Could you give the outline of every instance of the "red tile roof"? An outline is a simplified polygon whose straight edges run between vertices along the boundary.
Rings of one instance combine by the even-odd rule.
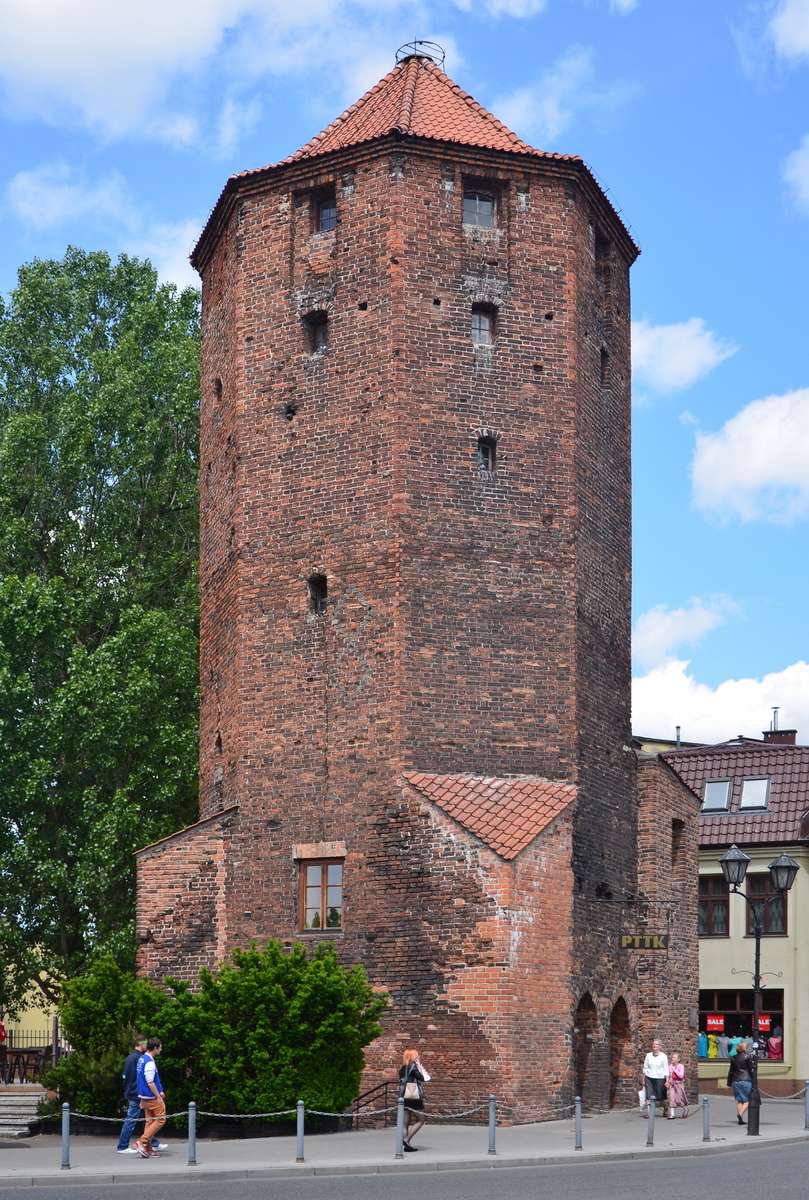
[[[394,133],[532,155],[542,153],[523,141],[456,84],[431,60],[414,56],[402,61],[325,129],[283,162],[296,162]],[[565,159],[573,156],[553,155]]]
[[[702,800],[705,780],[732,780],[728,810],[701,813],[700,840],[702,846],[725,846],[735,842],[741,845],[785,843],[806,840],[809,829],[802,820],[809,811],[809,746],[784,745],[743,738],[734,741],[665,753],[662,758]],[[767,810],[740,811],[742,780],[747,777],[767,777],[770,781]]]
[[[536,776],[482,777],[465,774],[429,774],[417,772],[405,772],[402,778],[505,859],[512,860],[576,798],[576,785],[553,781]]]

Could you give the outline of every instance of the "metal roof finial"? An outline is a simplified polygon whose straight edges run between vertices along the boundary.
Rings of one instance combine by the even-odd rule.
[[[413,57],[428,59],[443,69],[445,64],[446,52],[441,45],[433,41],[422,39],[416,39],[399,47],[396,52],[396,60],[397,64]]]

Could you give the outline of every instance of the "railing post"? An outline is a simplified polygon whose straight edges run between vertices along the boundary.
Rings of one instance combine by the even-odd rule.
[[[710,1131],[710,1100],[708,1096],[702,1096],[703,1137],[702,1138],[703,1142],[708,1142],[711,1140]]]
[[[188,1105],[188,1137],[187,1160],[188,1166],[193,1166],[197,1165],[196,1152],[196,1121],[197,1109],[195,1101],[190,1101]]]
[[[649,1101],[649,1112],[647,1128],[647,1139],[646,1143],[647,1147],[653,1146],[654,1142],[654,1132],[656,1112],[656,1101],[653,1096]]]
[[[582,1102],[580,1096],[576,1096],[574,1102],[575,1134],[575,1150],[579,1151],[583,1148],[582,1137]]]
[[[490,1094],[488,1102],[488,1155],[496,1155],[496,1098],[494,1094]]]
[[[61,1148],[62,1152],[61,1163],[61,1170],[70,1169],[70,1104],[65,1102],[62,1106],[62,1141]]]
[[[303,1100],[298,1100],[296,1106],[296,1162],[300,1163],[304,1162],[304,1138],[305,1116],[305,1105]]]
[[[396,1125],[395,1152],[395,1159],[403,1159],[404,1133],[404,1097],[399,1097],[397,1102]]]

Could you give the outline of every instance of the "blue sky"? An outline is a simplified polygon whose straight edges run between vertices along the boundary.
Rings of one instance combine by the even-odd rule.
[[[809,566],[809,377],[807,279],[809,231],[809,0],[335,0],[145,0],[123,6],[97,0],[5,0],[0,5],[0,199],[5,235],[0,246],[0,292],[12,288],[18,264],[36,256],[61,256],[67,244],[150,255],[166,279],[192,283],[188,252],[228,173],[280,159],[307,140],[390,68],[397,45],[416,36],[434,38],[447,48],[447,71],[533,145],[582,154],[608,189],[644,250],[633,271],[635,500],[635,730],[710,739],[765,729],[771,705],[781,705],[781,722],[809,741],[809,678],[806,601]]]

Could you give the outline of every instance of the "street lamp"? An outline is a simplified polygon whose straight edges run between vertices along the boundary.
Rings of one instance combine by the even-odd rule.
[[[774,892],[767,898],[753,902],[746,893],[739,891],[751,859],[734,844],[730,848],[719,860],[720,866],[731,891],[742,896],[753,916],[755,945],[755,954],[753,980],[754,1003],[753,1020],[753,1033],[758,1045],[759,1023],[761,1011],[761,984],[760,955],[763,913],[770,904],[780,899],[786,907],[786,894],[791,888],[799,869],[797,862],[784,853],[768,865]],[[757,1049],[752,1054],[753,1073],[752,1086],[748,1112],[748,1136],[759,1136],[761,1098],[758,1086],[757,1067]]]

